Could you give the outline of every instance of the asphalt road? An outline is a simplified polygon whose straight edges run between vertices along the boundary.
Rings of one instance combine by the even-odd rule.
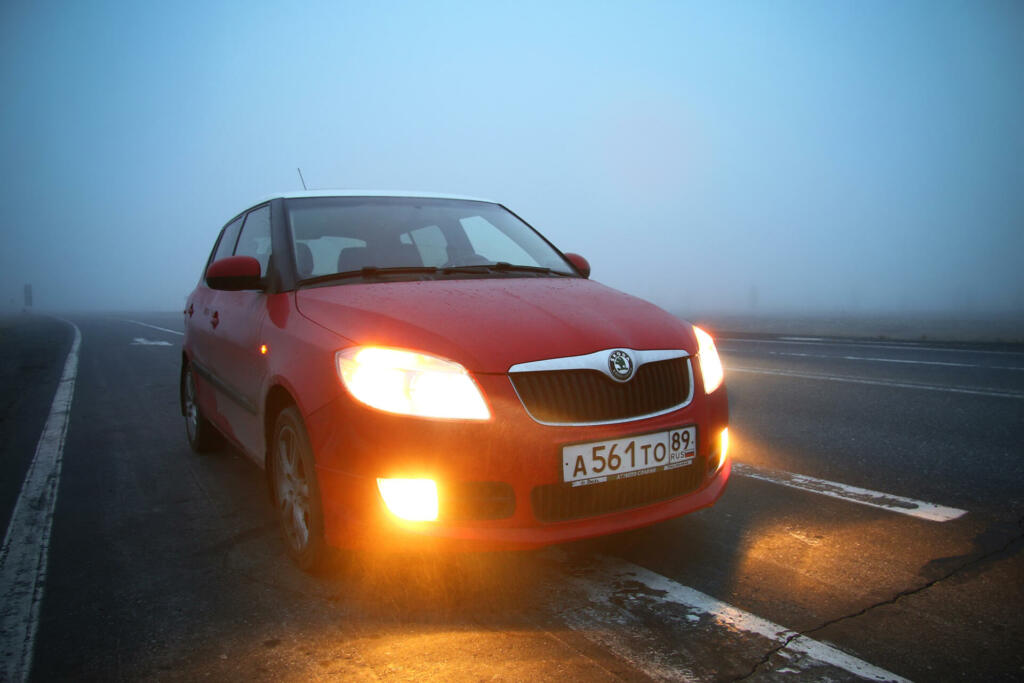
[[[721,335],[732,415],[730,431],[735,468],[728,492],[715,508],[630,534],[530,553],[429,556],[363,553],[314,578],[292,567],[279,540],[260,471],[233,451],[200,457],[189,451],[176,404],[181,322],[176,315],[73,316],[82,339],[56,497],[30,662],[32,680],[245,679],[647,680],[835,680],[905,678],[916,680],[1018,680],[1024,677],[1024,526],[1024,347],[869,342]],[[0,320],[0,516],[8,529],[74,339],[73,327],[47,317]],[[9,678],[22,637],[13,600],[4,603],[0,679]],[[6,573],[5,595],[18,588]]]

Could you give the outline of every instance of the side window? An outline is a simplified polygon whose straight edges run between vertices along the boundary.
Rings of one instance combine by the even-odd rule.
[[[271,250],[270,206],[266,205],[248,213],[234,254],[241,256],[250,256],[256,258],[260,263],[262,275],[266,275],[269,263]]]
[[[448,262],[448,243],[441,229],[436,225],[429,225],[412,231],[401,236],[400,241],[405,244],[410,240],[416,246],[424,266],[442,266]]]
[[[221,238],[212,257],[211,262],[225,258],[232,255],[235,247],[242,224],[242,217],[240,217],[227,226],[223,230]]]

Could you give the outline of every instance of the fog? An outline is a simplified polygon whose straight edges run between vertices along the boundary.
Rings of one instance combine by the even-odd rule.
[[[674,312],[899,311],[1024,316],[1024,4],[1018,2],[566,3],[108,3],[5,0],[0,6],[0,227],[0,310],[21,310],[24,284],[32,284],[36,310],[180,310],[222,225],[234,214],[272,192],[301,189],[297,166],[311,188],[372,188],[438,191],[490,198],[508,205],[561,248],[588,256],[595,280],[652,300]]]

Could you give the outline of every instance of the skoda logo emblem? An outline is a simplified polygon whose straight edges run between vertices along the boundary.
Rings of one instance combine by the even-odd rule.
[[[629,354],[622,350],[614,350],[609,356],[608,363],[609,369],[613,378],[619,381],[626,381],[630,379],[634,372],[634,364],[632,359]]]

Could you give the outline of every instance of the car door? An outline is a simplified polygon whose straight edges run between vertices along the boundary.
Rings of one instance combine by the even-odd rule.
[[[220,423],[216,389],[213,381],[213,366],[214,348],[216,344],[216,322],[213,316],[216,291],[210,288],[206,283],[206,269],[214,262],[233,254],[245,216],[240,216],[230,222],[221,230],[198,284],[187,301],[185,311],[185,336],[184,343],[195,371],[199,403],[204,413],[216,422]]]
[[[227,423],[226,428],[251,456],[259,456],[262,452],[262,431],[259,419],[260,393],[267,369],[261,351],[260,330],[267,313],[266,294],[261,290],[242,290],[238,291],[214,291],[212,303],[212,370],[218,377],[221,391],[228,400],[219,402],[221,412]],[[260,262],[262,279],[266,282],[271,259],[271,231],[270,204],[252,209],[246,214],[233,256],[251,256]]]

